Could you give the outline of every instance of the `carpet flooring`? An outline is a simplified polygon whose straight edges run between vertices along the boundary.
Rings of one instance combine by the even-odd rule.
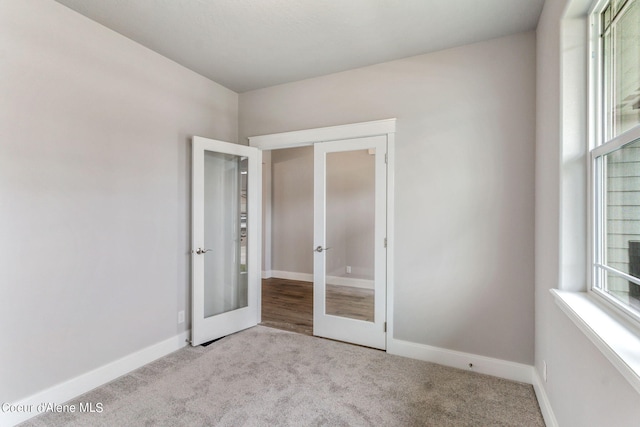
[[[102,413],[45,413],[22,424],[22,426],[193,426],[544,426],[532,386],[466,371],[391,355],[380,351],[260,326],[221,339],[206,347],[186,347],[94,390],[68,403],[75,405],[90,403],[103,405]]]

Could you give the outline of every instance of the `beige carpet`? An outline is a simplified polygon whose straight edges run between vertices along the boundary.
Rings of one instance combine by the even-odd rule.
[[[544,426],[532,386],[465,371],[395,356],[379,351],[265,327],[258,326],[225,338],[206,347],[184,348],[82,396],[70,403],[102,403],[103,413],[43,414],[22,424],[26,426],[328,426]]]

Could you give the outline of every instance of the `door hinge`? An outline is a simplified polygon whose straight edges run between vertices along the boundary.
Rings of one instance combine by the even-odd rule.
[[[388,155],[389,154],[385,153],[385,164],[389,163],[388,162]]]
[[[387,248],[387,239],[385,236],[384,241],[384,247]]]
[[[387,330],[387,322],[384,322],[383,327],[383,332],[385,332],[386,334]]]

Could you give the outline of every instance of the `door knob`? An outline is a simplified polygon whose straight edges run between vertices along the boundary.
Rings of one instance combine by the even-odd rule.
[[[212,251],[212,249],[204,249],[198,248],[197,250],[193,251],[192,250],[192,254],[194,251],[195,253],[200,255],[201,254],[205,254],[207,252]]]
[[[321,246],[317,246],[315,249],[316,252],[320,253],[327,250],[332,249],[329,247],[324,248]]]

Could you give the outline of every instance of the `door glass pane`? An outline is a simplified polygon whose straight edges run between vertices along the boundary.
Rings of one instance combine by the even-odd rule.
[[[248,306],[247,245],[247,185],[248,159],[244,157],[205,151],[204,160],[204,236],[205,248],[209,250],[204,255],[204,310],[205,318]]]
[[[359,150],[326,154],[326,246],[331,248],[324,252],[326,257],[326,269],[325,273],[326,285],[326,314],[374,322],[374,285],[375,165],[375,150]]]

